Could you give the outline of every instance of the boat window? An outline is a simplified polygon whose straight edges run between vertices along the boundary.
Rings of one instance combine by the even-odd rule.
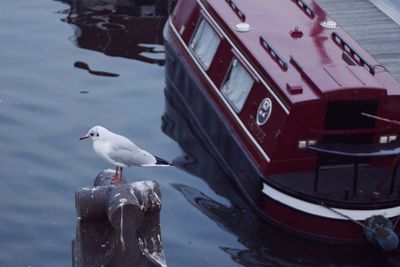
[[[205,70],[208,70],[220,42],[220,38],[205,19],[201,19],[199,23],[195,34],[191,41],[190,46],[191,49]]]
[[[222,87],[221,91],[225,97],[229,102],[236,112],[239,113],[242,109],[244,105],[246,99],[254,82],[253,78],[250,75],[244,67],[239,63],[237,59],[234,59],[232,62]]]

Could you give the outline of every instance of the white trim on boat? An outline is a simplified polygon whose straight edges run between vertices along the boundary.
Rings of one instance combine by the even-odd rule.
[[[289,111],[287,107],[263,78],[247,59],[240,51],[234,43],[214,19],[205,7],[201,1],[202,0],[197,0],[198,3],[202,10],[213,23],[213,27],[214,26],[218,29],[219,33],[223,35],[226,40],[228,41],[231,46],[240,57],[241,59],[247,66],[253,72],[263,85],[267,88],[269,92],[279,104],[286,113],[289,114]]]
[[[328,208],[321,205],[314,204],[285,194],[279,191],[264,183],[263,182],[263,187],[262,192],[269,197],[289,207],[300,211],[306,213],[321,217],[333,219],[343,220],[347,220],[349,219],[344,217],[337,214],[339,213],[343,214],[355,220],[364,220],[371,217],[375,215],[382,215],[388,218],[396,217],[400,215],[400,206],[385,209],[367,210],[340,209],[338,208]],[[337,211],[338,213],[333,212]]]
[[[235,111],[232,108],[220,91],[204,70],[203,68],[198,61],[191,52],[179,34],[177,30],[173,24],[171,19],[169,19],[168,22],[175,35],[181,43],[182,45],[190,56],[198,68],[202,73],[214,90],[224,102],[227,107],[238,123],[244,131],[248,137],[262,155],[267,162],[269,163],[270,159],[269,157],[256,140],[252,135],[247,128],[242,122]]]

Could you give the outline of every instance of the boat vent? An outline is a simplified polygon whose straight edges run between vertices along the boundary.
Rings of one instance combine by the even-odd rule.
[[[249,24],[244,22],[243,23],[239,23],[235,25],[235,30],[239,32],[246,32],[250,31],[251,28]]]
[[[265,49],[272,58],[283,70],[287,70],[288,69],[288,65],[287,63],[277,51],[278,50],[275,50],[267,40],[265,37],[260,36],[260,38],[259,38],[261,46]]]
[[[373,75],[375,74],[375,70],[374,66],[369,63],[347,42],[336,32],[332,32],[332,38],[335,43],[345,52],[349,54],[351,57],[357,64],[366,68]]]
[[[304,0],[291,0],[299,7],[300,7],[305,14],[312,19],[314,18],[316,13],[315,12],[312,7],[307,4]]]
[[[245,14],[233,0],[226,0],[226,1],[235,12],[240,19],[244,22],[246,20],[246,16]]]
[[[322,22],[321,21],[320,25],[325,28],[328,29],[336,29],[337,27],[337,23],[335,21],[331,20],[326,20]]]

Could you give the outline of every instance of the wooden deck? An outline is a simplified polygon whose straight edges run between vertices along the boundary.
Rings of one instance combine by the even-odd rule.
[[[317,3],[363,47],[372,56],[381,64],[385,66],[393,75],[400,82],[400,26],[394,21],[399,21],[400,18],[394,17],[399,14],[396,12],[387,12],[393,10],[387,8],[386,14],[381,10],[385,10],[385,6],[381,6],[377,7],[368,0],[313,0]],[[370,0],[373,2],[376,0]]]

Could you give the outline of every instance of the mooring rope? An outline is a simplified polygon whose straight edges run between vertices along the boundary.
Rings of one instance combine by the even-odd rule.
[[[372,238],[367,236],[367,232],[365,232],[365,230],[370,232],[371,233],[376,237],[380,237],[386,240],[389,240],[390,232],[384,227],[389,227],[395,234],[394,230],[400,220],[400,215],[397,219],[395,223],[395,226],[389,224],[391,224],[391,223],[388,219],[382,216],[382,217],[389,223],[385,225],[381,224],[375,225],[377,226],[373,228],[369,225],[367,225],[356,220],[347,215],[340,212],[328,206],[327,206],[322,202],[321,201],[321,206],[329,210],[334,213],[339,215],[360,226],[364,229],[364,233],[368,241],[372,243]],[[375,216],[366,219],[369,223],[370,224],[374,223],[374,220]],[[391,248],[388,249],[380,244],[382,249],[390,251],[393,249]],[[375,242],[378,242],[378,240],[374,238]],[[398,245],[398,239],[397,241],[396,248]]]
[[[400,220],[400,215],[398,216],[397,217],[394,224],[392,225],[394,225],[393,228],[394,230],[396,228]]]
[[[375,234],[377,234],[377,231],[362,223],[354,219],[349,216],[338,211],[330,207],[325,205],[324,202],[321,202],[321,206],[335,213],[336,214],[341,216],[351,221],[365,229],[366,229],[374,233]]]
[[[365,224],[352,218],[349,216],[340,212],[335,209],[325,205],[322,201],[321,206],[327,209],[336,214],[341,216],[358,225],[362,227],[364,231],[364,235],[368,241],[372,244],[378,245],[382,250],[387,251],[393,251],[399,248],[399,234],[395,233],[395,229],[400,220],[400,216],[397,217],[394,225],[390,220],[385,217],[381,215],[375,215],[370,217],[365,220],[367,224]]]

